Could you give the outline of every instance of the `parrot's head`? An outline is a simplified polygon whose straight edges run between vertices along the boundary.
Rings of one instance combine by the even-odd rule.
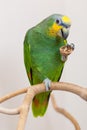
[[[68,39],[67,38],[69,34],[69,30],[71,25],[71,21],[70,18],[64,15],[57,14],[53,14],[55,15],[52,15],[47,18],[41,22],[43,27],[44,32],[45,30],[46,35],[47,35],[51,37],[58,37],[58,36],[64,39]]]

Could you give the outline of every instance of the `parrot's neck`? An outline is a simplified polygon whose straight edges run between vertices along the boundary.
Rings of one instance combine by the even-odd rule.
[[[44,29],[46,28],[42,28],[39,26],[35,26],[34,31],[35,29],[35,32],[39,33],[44,37],[52,41],[52,42],[55,41],[53,42],[63,43],[63,45],[66,45],[67,44],[67,40],[66,40],[59,36],[53,37],[49,35],[48,34],[48,30]]]

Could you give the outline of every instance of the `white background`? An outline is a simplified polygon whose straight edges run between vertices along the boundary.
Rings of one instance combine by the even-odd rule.
[[[75,50],[71,56],[69,57],[64,69],[62,76],[61,81],[64,81],[73,83],[86,87],[87,85],[87,56],[86,52],[87,48],[87,13],[86,15],[87,9],[87,1],[85,0],[52,0],[54,1],[48,0],[14,0],[15,1],[10,0],[6,1],[7,0],[0,0],[0,96],[2,96],[8,93],[16,90],[21,88],[29,86],[29,84],[24,65],[23,60],[23,42],[26,31],[30,28],[35,25],[43,19],[48,16],[54,13],[66,14],[67,15],[72,19],[72,29],[71,27],[70,35],[68,39],[69,43],[73,42],[76,46]],[[50,102],[46,115],[42,118],[34,118],[31,111],[30,111],[26,126],[26,130],[30,129],[35,130],[39,130],[43,129],[48,130],[58,130],[56,129],[63,130],[74,130],[74,128],[72,124],[65,118],[59,114],[58,114],[54,111]],[[87,124],[87,103],[79,97],[75,95],[70,93],[57,91],[58,92],[54,92],[59,105],[65,108],[76,118],[79,123],[81,127],[81,130],[86,130]],[[0,128],[2,128],[2,130],[15,130],[17,125],[18,117],[19,116],[12,116],[0,114]],[[18,97],[1,104],[1,106],[4,106],[8,108],[14,108],[18,106],[22,102],[24,95]]]

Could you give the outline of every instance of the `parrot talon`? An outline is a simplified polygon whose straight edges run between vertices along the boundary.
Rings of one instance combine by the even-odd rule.
[[[62,55],[61,60],[64,62],[68,61],[67,60],[67,56]]]
[[[51,90],[50,89],[51,84],[51,80],[47,78],[42,82],[45,84],[46,90],[47,91]]]
[[[63,62],[67,62],[66,61],[68,57],[68,55],[70,55],[75,48],[75,46],[72,42],[71,44],[67,44],[67,45],[61,47],[60,50],[61,55],[61,59]]]
[[[70,45],[73,50],[75,49],[75,46],[72,42]]]
[[[73,50],[75,49],[75,45],[72,43],[66,45],[68,49],[69,48]]]

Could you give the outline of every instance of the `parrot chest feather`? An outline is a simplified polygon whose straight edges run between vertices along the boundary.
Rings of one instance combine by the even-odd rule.
[[[58,43],[58,41],[53,39],[49,39],[38,33],[35,37],[34,35],[34,41],[33,39],[32,44],[29,45],[30,47],[31,60],[32,66],[31,66],[33,70],[33,77],[35,76],[34,80],[36,77],[37,79],[37,75],[39,79],[36,81],[40,80],[41,82],[45,79],[43,78],[47,78],[47,77],[52,80],[57,81],[58,79],[59,76],[60,78],[61,69],[62,71],[63,65],[64,63],[62,62],[60,57],[61,57],[60,53],[59,52],[59,48],[61,45],[62,47],[63,41],[62,44]]]

